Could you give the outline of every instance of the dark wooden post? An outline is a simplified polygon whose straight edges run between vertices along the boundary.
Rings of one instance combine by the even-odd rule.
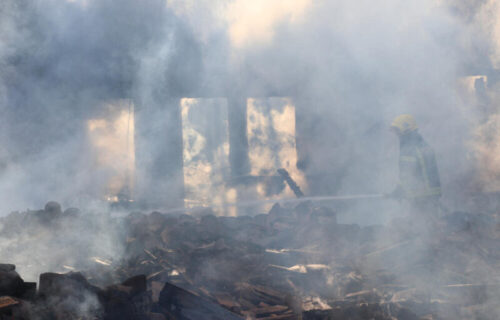
[[[234,96],[232,97],[228,97],[228,118],[229,134],[230,152],[229,156],[230,158],[231,174],[233,178],[237,179],[242,176],[250,174],[250,164],[248,154],[247,122],[247,101],[246,97],[238,96]]]

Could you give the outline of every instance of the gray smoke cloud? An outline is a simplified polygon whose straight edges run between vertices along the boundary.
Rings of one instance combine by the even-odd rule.
[[[87,119],[109,116],[102,103],[109,100],[137,97],[146,104],[149,96],[159,92],[166,97],[170,92],[182,93],[187,88],[196,85],[196,75],[200,66],[197,43],[184,23],[172,14],[163,1],[89,1],[83,2],[53,1],[9,1],[0,3],[1,28],[0,57],[0,96],[1,120],[2,212],[22,207],[41,207],[48,198],[54,198],[72,205],[84,195],[85,201],[98,197],[102,183],[97,175],[93,157],[86,133]]]
[[[425,1],[413,7],[399,6],[395,3],[377,6],[363,5],[356,2],[348,3],[330,2],[312,9],[307,18],[308,23],[289,27],[283,26],[270,47],[257,52],[249,52],[248,57],[252,70],[262,76],[252,82],[292,87],[305,102],[299,106],[317,117],[319,126],[316,140],[312,142],[321,153],[316,158],[316,168],[323,170],[348,169],[340,190],[349,193],[362,193],[361,187],[375,192],[388,189],[391,183],[387,177],[393,176],[396,168],[393,161],[397,156],[397,149],[388,144],[397,144],[386,128],[394,116],[401,113],[413,113],[418,120],[423,134],[437,150],[444,176],[457,175],[456,153],[464,154],[463,142],[467,135],[466,117],[456,111],[462,107],[456,98],[455,81],[461,72],[460,66],[463,59],[460,55],[455,33],[459,32],[461,27],[444,12],[427,13],[428,5]]]
[[[486,27],[495,25],[497,18],[484,12],[496,7],[495,1],[426,1],[403,5],[394,0],[376,5],[361,1],[346,3],[338,1],[325,1],[308,5],[299,19],[285,17],[270,24],[272,35],[271,41],[256,41],[250,37],[234,44],[231,32],[238,19],[245,21],[246,11],[239,11],[236,21],[222,19],[215,14],[245,1],[210,2],[210,11],[206,2],[188,3],[173,0],[169,5],[191,25],[200,39],[223,38],[229,36],[228,75],[248,91],[260,94],[272,93],[293,96],[298,114],[309,115],[297,122],[297,129],[308,135],[306,150],[315,154],[307,159],[299,159],[299,165],[312,176],[331,174],[333,187],[329,190],[311,190],[316,193],[375,193],[387,191],[397,182],[397,141],[389,132],[388,125],[397,114],[408,113],[415,115],[423,135],[436,150],[442,176],[445,202],[454,207],[464,206],[461,197],[470,189],[462,183],[469,182],[477,169],[470,146],[473,131],[480,121],[481,114],[476,105],[462,99],[459,79],[468,75],[491,74],[496,42]],[[202,42],[207,69],[221,62],[209,52],[220,52],[223,41]],[[273,5],[263,5],[262,17],[253,16],[256,29],[267,18],[266,11],[272,10]],[[220,32],[221,21],[225,22],[227,33]],[[211,80],[212,73],[205,75]]]
[[[297,165],[310,177],[329,177],[317,188],[310,186],[311,194],[355,194],[388,192],[397,182],[397,141],[389,132],[388,125],[394,116],[403,113],[415,114],[421,133],[436,151],[443,185],[445,203],[454,209],[463,209],[462,195],[470,189],[467,183],[477,170],[469,143],[483,114],[462,99],[458,80],[465,76],[481,74],[489,76],[488,88],[495,88],[494,56],[497,45],[487,26],[495,26],[497,18],[484,12],[496,5],[496,1],[431,1],[405,2],[390,0],[375,4],[371,1],[307,1],[297,18],[291,12],[265,25],[266,36],[259,34],[259,25],[271,18],[265,9],[245,30],[257,36],[235,35],[235,23],[253,20],[243,17],[248,12],[239,8],[230,20],[224,13],[245,1],[88,0],[84,1],[40,0],[3,0],[0,4],[0,209],[2,216],[12,210],[41,207],[49,198],[61,201],[64,206],[90,206],[102,192],[103,174],[96,168],[86,132],[87,119],[111,116],[102,106],[105,100],[132,98],[145,110],[172,97],[195,96],[201,92],[230,93],[242,91],[257,95],[291,96],[298,114],[297,132],[308,139],[302,147],[309,156],[300,158]],[[401,209],[395,204],[382,204],[376,209],[370,205],[350,209],[352,213],[372,211],[396,212]],[[157,137],[169,134],[159,128],[159,115],[152,111],[146,119]],[[371,218],[361,215],[351,219],[361,223],[380,222],[384,218]],[[157,150],[163,140],[151,139],[148,150]]]
[[[49,198],[75,203],[78,194],[96,198],[95,184],[103,184],[96,175],[86,135],[86,120],[106,114],[101,102],[113,99],[132,98],[145,108],[173,96],[194,95],[198,92],[228,92],[238,87],[250,92],[293,96],[299,113],[309,113],[300,130],[311,133],[308,149],[319,150],[303,169],[312,176],[328,171],[338,181],[331,191],[353,193],[387,190],[395,181],[395,142],[386,129],[392,117],[400,113],[413,113],[419,122],[423,134],[437,150],[445,188],[454,194],[452,186],[469,174],[472,165],[466,161],[467,150],[464,146],[477,113],[457,98],[457,79],[491,64],[488,54],[494,46],[488,34],[479,33],[481,29],[476,17],[487,3],[483,1],[443,3],[428,1],[404,5],[391,1],[376,6],[363,2],[326,1],[305,5],[299,20],[286,16],[268,24],[272,37],[267,41],[242,40],[236,45],[232,29],[239,18],[225,19],[224,12],[242,1],[191,2],[163,1],[50,1],[23,0],[1,2],[2,34],[0,52],[2,126],[2,195],[3,211],[17,209],[21,206],[41,206]],[[324,135],[333,138],[324,142]],[[244,9],[235,14],[245,15]],[[263,21],[253,21],[257,26]]]

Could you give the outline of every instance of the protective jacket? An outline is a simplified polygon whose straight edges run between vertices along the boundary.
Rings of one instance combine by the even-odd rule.
[[[417,131],[411,131],[400,136],[400,155],[399,159],[400,181],[400,185],[406,198],[410,200],[419,200],[428,197],[439,197],[441,194],[441,188],[440,179],[434,152]]]

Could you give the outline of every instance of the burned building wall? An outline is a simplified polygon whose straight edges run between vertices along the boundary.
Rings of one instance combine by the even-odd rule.
[[[231,173],[234,179],[249,174],[250,170],[250,166],[248,156],[247,118],[247,97],[236,95],[228,98],[228,114],[229,132]]]
[[[337,124],[337,120],[328,116],[310,112],[310,108],[316,107],[314,99],[303,101],[296,99],[298,103],[296,107],[296,140],[298,159],[296,166],[300,170],[305,174],[308,182],[310,195],[332,195],[337,194],[341,187],[343,178],[346,173],[346,169],[348,165],[348,151],[344,148],[345,138],[344,134]]]
[[[98,112],[102,100],[132,98],[140,107],[162,103],[173,97],[224,96],[236,86],[248,96],[293,96],[298,102],[298,118],[311,119],[298,122],[300,166],[306,163],[304,153],[322,166],[311,165],[308,170],[333,172],[348,159],[368,158],[374,152],[380,154],[385,145],[378,148],[374,145],[387,137],[384,127],[397,113],[413,112],[424,125],[421,129],[435,144],[449,177],[470,169],[466,163],[458,163],[449,153],[466,154],[468,148],[463,146],[472,126],[466,119],[475,117],[475,111],[454,112],[458,107],[462,110],[463,102],[456,98],[454,82],[458,76],[468,75],[474,60],[487,74],[499,60],[489,54],[496,51],[497,21],[492,13],[499,7],[494,1],[481,1],[457,5],[459,20],[446,2],[424,1],[405,9],[391,2],[379,7],[329,1],[316,6],[304,0],[293,4],[254,2],[254,10],[245,10],[245,2],[204,1],[188,4],[174,0],[167,3],[159,0],[135,1],[7,1],[1,3],[1,26],[7,36],[2,38],[1,60],[2,74],[2,106],[5,116],[3,143],[10,165],[21,164],[22,174],[9,169],[9,180],[16,176],[20,186],[27,182],[33,171],[56,173],[55,168],[41,164],[59,162],[55,166],[65,172],[59,181],[75,176],[66,172],[84,171],[79,177],[92,175],[90,169],[79,170],[89,162],[81,159],[88,151],[83,141],[84,122]],[[369,179],[380,190],[391,187],[391,181],[381,177],[391,170],[389,161],[382,171],[372,170]],[[66,189],[59,184],[45,189],[43,180],[55,180],[44,173],[36,184],[56,197],[67,197]],[[350,186],[364,186],[366,175],[356,168],[348,171]],[[317,192],[338,192],[338,179],[331,184],[321,182]],[[76,194],[91,189],[89,180],[67,193]],[[340,145],[322,137],[323,133],[342,141]],[[376,136],[377,142],[371,145],[365,141]],[[464,178],[447,179],[448,185]],[[368,138],[363,132],[375,126]],[[31,190],[24,200],[37,196]],[[306,144],[314,151],[300,151]],[[301,135],[309,139],[307,144],[301,142]],[[357,161],[360,167],[369,162]]]
[[[135,112],[135,134],[136,176],[137,182],[134,192],[134,198],[140,205],[144,205],[149,208],[178,208],[184,205],[183,155],[182,124],[180,110],[180,99],[169,98],[138,107]]]
[[[153,84],[149,79],[154,76],[154,90],[164,92],[161,96],[167,106],[171,97],[181,98],[189,90],[196,88],[201,66],[199,46],[187,27],[166,7],[164,1],[153,0],[141,1],[38,1],[30,0],[14,1],[6,0],[0,4],[0,26],[2,35],[0,54],[0,101],[2,136],[0,141],[2,145],[3,181],[10,181],[0,186],[3,191],[5,210],[15,210],[15,203],[30,207],[54,198],[70,203],[87,202],[98,196],[95,191],[101,189],[101,178],[95,169],[94,155],[87,136],[87,120],[113,117],[102,106],[111,100],[130,99],[139,102],[138,107],[148,103]],[[152,59],[155,71],[163,75],[159,77],[150,70]],[[155,59],[154,54],[161,55],[162,59]],[[150,99],[156,107],[160,103]]]

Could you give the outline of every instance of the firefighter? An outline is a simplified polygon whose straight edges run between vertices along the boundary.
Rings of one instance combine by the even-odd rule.
[[[409,203],[412,213],[419,215],[425,215],[434,219],[439,214],[440,204],[441,188],[439,174],[434,152],[418,132],[418,127],[413,116],[408,114],[404,114],[395,118],[391,124],[391,129],[396,133],[399,138],[400,144],[399,167],[399,183],[395,190],[390,194],[393,198],[404,199]]]

